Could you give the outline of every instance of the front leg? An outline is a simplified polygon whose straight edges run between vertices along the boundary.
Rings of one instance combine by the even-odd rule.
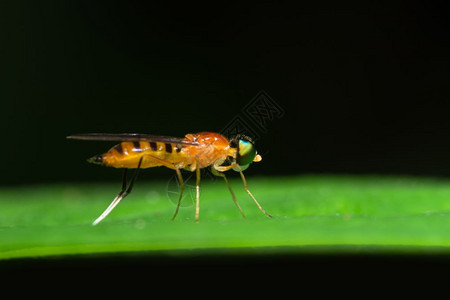
[[[227,171],[236,167],[239,167],[239,165],[235,163],[236,164],[232,164],[228,166],[222,166],[214,164],[213,167],[213,168],[219,172],[223,172]]]
[[[234,164],[227,166],[219,166],[215,164],[213,166],[215,170],[219,171],[220,172],[226,171],[233,168],[238,167],[239,172],[244,185],[244,188],[247,193],[253,200],[257,206],[267,217],[272,218],[272,216],[265,211],[258,202],[249,190],[248,187],[246,180],[241,168],[238,164]]]
[[[237,201],[236,197],[229,183],[225,174],[218,171],[217,168],[219,167],[219,168],[221,167],[217,165],[215,163],[212,167],[211,165],[211,171],[214,175],[218,176],[223,177],[226,184],[232,196],[233,200],[235,204],[239,210],[243,218],[245,218],[245,216],[240,206]]]

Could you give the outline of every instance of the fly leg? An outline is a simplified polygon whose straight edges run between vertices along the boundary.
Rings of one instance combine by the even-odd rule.
[[[228,165],[230,166],[225,166],[213,165],[214,169],[218,171],[219,172],[224,172],[236,167],[239,167],[239,165],[235,163],[236,164]]]
[[[133,187],[136,178],[139,172],[142,161],[142,156],[138,164],[137,168],[131,179],[127,189],[127,169],[124,170],[122,186],[122,190],[121,191],[115,198],[105,211],[91,224],[94,226],[96,225],[100,222],[113,210],[118,203],[130,193]]]
[[[196,170],[196,204],[195,221],[198,222],[199,220],[199,202],[200,184],[200,176],[201,178],[200,168],[197,167]]]
[[[127,173],[128,169],[124,169],[123,178],[122,189],[119,193],[107,208],[92,224],[94,226],[96,225],[106,217],[114,208],[120,201],[123,198],[122,195],[126,190],[127,184]]]
[[[272,218],[272,216],[265,211],[257,201],[250,191],[249,192],[248,186],[246,180],[242,171],[239,171],[240,175],[244,185],[244,188],[249,196],[253,199],[255,203],[260,210],[260,211],[264,213],[267,217]]]
[[[211,167],[211,171],[214,175],[219,176],[223,178],[231,194],[233,200],[235,204],[239,210],[243,218],[245,218],[245,216],[240,206],[237,201],[236,197],[229,183],[225,174],[220,172],[216,170],[216,165],[214,165]]]
[[[172,218],[172,221],[175,220],[176,217],[178,213],[182,198],[184,189],[184,182],[182,176],[182,175],[179,169],[175,169],[177,174],[180,186],[180,193],[176,208],[175,212]]]
[[[244,175],[238,164],[231,164],[233,165],[225,166],[218,166],[214,165],[214,167],[217,171],[222,172],[229,170],[233,168],[239,167],[239,172],[244,185],[244,188],[247,193],[253,200],[257,206],[260,210],[260,211],[264,213],[267,217],[272,218],[272,216],[265,211],[257,201],[250,191],[249,191],[247,183]]]
[[[178,213],[182,198],[184,189],[184,183],[180,169],[172,163],[159,158],[148,154],[146,154],[141,157],[141,161],[144,157],[148,160],[151,160],[168,168],[176,171],[177,175],[180,185],[180,193],[176,209],[172,218],[174,221]]]

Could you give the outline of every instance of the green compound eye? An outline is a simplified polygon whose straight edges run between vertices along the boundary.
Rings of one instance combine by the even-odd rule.
[[[256,155],[256,150],[253,144],[246,140],[242,140],[242,138],[239,142],[238,154],[236,160],[236,161],[240,166],[249,165],[254,159]]]

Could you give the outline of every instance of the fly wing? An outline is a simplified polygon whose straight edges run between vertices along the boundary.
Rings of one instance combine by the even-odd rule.
[[[86,134],[75,134],[66,137],[69,139],[85,140],[100,141],[146,141],[157,142],[170,143],[174,143],[186,145],[199,145],[199,142],[188,141],[184,138],[144,134],[130,133],[113,134],[103,133],[88,133]]]

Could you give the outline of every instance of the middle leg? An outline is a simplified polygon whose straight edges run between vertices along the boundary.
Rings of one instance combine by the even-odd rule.
[[[196,170],[196,204],[195,221],[198,222],[199,220],[199,202],[200,184],[200,177],[201,173],[200,172],[200,168],[197,167]]]
[[[182,176],[182,175],[179,169],[175,169],[175,170],[177,174],[180,186],[180,192],[179,197],[176,208],[175,212],[172,218],[172,221],[175,220],[176,217],[178,213],[181,202],[183,196],[184,186],[184,182]]]

